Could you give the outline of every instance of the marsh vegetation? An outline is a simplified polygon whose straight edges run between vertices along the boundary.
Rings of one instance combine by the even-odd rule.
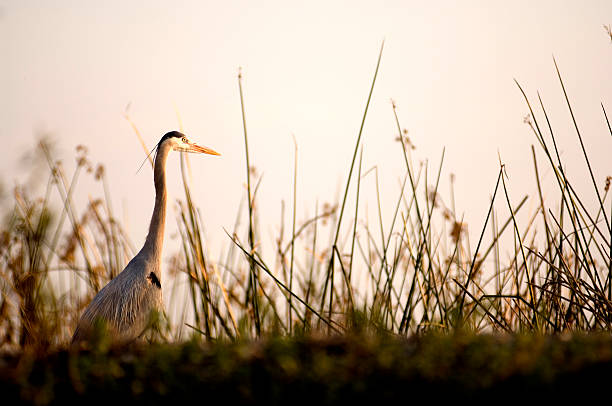
[[[274,255],[264,255],[256,201],[260,179],[249,160],[247,122],[244,116],[242,77],[238,78],[243,113],[246,181],[245,202],[237,216],[235,228],[227,233],[224,253],[215,259],[209,254],[202,230],[203,221],[190,189],[185,157],[180,157],[184,195],[177,207],[180,248],[165,265],[166,306],[180,307],[178,319],[162,314],[148,338],[157,344],[226,342],[235,349],[251,339],[293,337],[303,345],[315,337],[341,341],[356,337],[396,337],[438,337],[485,333],[527,333],[560,335],[577,332],[609,331],[612,321],[612,201],[610,197],[610,178],[596,178],[559,69],[558,77],[589,176],[595,200],[578,194],[575,179],[566,169],[546,107],[539,95],[530,97],[517,81],[517,97],[524,97],[526,112],[525,124],[535,142],[527,152],[538,194],[516,196],[509,194],[504,166],[501,161],[495,184],[490,186],[491,200],[480,224],[470,224],[479,237],[471,242],[462,218],[455,209],[452,194],[443,198],[438,186],[443,172],[443,156],[435,167],[415,163],[410,154],[414,147],[393,104],[398,151],[406,165],[392,213],[382,214],[378,190],[364,190],[361,136],[371,96],[376,84],[377,64],[340,199],[333,204],[317,205],[313,217],[298,220],[294,204],[289,224],[281,224],[279,236],[265,243],[274,247]],[[76,148],[77,169],[68,174],[48,142],[42,139],[35,151],[47,165],[47,180],[41,195],[33,195],[26,185],[16,186],[5,210],[0,237],[0,349],[10,350],[62,348],[68,343],[79,316],[95,293],[122,270],[136,252],[113,209],[103,166],[90,164],[85,146]],[[93,176],[101,185],[101,197],[91,199],[84,208],[74,202],[82,176]],[[360,199],[366,193],[375,195],[378,204],[377,224],[363,217]],[[544,167],[553,175],[545,182],[555,190],[545,200],[541,175]],[[612,136],[612,130],[604,104],[600,112],[610,134],[588,134],[594,137]],[[290,358],[278,360],[282,368],[293,368]],[[525,214],[527,200],[534,202],[535,211]],[[294,203],[297,191],[294,175]]]

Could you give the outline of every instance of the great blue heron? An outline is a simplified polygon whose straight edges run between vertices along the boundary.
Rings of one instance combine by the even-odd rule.
[[[120,342],[129,342],[139,337],[145,330],[152,312],[163,312],[161,281],[161,257],[163,244],[167,194],[166,187],[165,165],[168,154],[171,150],[217,155],[221,155],[213,150],[196,144],[188,140],[185,135],[177,131],[173,131],[164,135],[156,146],[154,169],[154,181],[156,194],[154,208],[147,237],[143,247],[139,252],[128,264],[123,271],[98,292],[81,316],[72,339],[73,343],[88,339],[95,323],[98,319],[105,323],[113,340]]]

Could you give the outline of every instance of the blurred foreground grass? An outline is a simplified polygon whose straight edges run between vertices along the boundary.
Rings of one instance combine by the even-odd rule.
[[[0,390],[4,405],[19,402],[39,404],[107,404],[122,399],[133,404],[167,404],[171,402],[218,401],[230,404],[337,404],[341,402],[387,402],[425,399],[429,402],[452,401],[493,401],[504,404],[517,401],[563,401],[594,398],[604,392],[612,372],[612,337],[607,334],[577,334],[564,336],[536,335],[488,335],[457,332],[453,334],[429,334],[404,338],[387,335],[356,334],[352,335],[290,338],[274,337],[253,341],[220,342],[203,344],[193,341],[177,344],[161,344],[113,348],[101,340],[90,351],[76,352],[65,350],[42,352],[29,351],[0,358]]]

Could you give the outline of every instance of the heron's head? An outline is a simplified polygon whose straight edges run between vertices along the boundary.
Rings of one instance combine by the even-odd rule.
[[[211,149],[197,144],[189,140],[187,136],[177,131],[172,131],[165,134],[160,141],[157,146],[158,150],[162,144],[168,143],[172,146],[172,150],[179,151],[197,153],[202,153],[214,155],[221,155],[215,151]]]

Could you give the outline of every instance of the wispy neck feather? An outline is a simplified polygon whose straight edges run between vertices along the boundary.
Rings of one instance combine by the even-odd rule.
[[[141,253],[150,258],[156,261],[160,261],[163,244],[166,210],[166,204],[167,196],[166,189],[165,166],[168,154],[171,150],[171,146],[166,143],[162,143],[157,151],[154,168],[154,180],[156,195],[154,208],[147,237]]]

